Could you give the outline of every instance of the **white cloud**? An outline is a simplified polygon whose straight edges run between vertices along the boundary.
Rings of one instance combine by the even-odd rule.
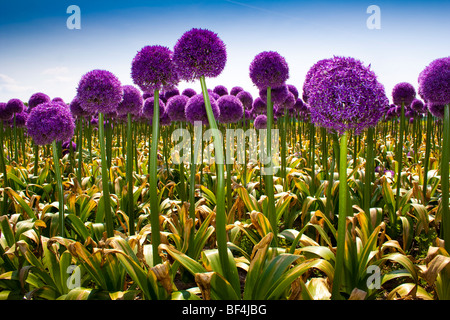
[[[21,84],[11,77],[5,74],[0,74],[0,93],[7,99],[15,98],[18,96],[28,95],[29,91],[33,91],[33,87],[27,86]]]
[[[61,66],[63,67],[57,67],[45,69],[42,73],[42,74],[47,75],[54,76],[58,76],[62,75],[67,74],[69,73],[69,69],[67,67]]]

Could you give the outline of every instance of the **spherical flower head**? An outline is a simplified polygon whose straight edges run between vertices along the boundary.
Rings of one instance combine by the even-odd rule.
[[[62,98],[60,97],[56,97],[52,99],[52,102],[56,102],[64,104],[66,104]]]
[[[216,33],[206,29],[193,28],[183,34],[174,47],[174,54],[173,59],[177,67],[178,73],[181,79],[188,81],[192,81],[204,77],[216,77],[221,74],[226,64],[227,58],[226,46]]]
[[[195,90],[191,88],[187,88],[183,90],[182,95],[187,96],[189,98],[190,98],[197,94]]]
[[[12,114],[16,113],[20,113],[24,109],[24,105],[22,101],[19,99],[11,99],[7,102],[6,107]]]
[[[119,116],[124,115],[130,114],[134,115],[138,115],[143,106],[143,98],[139,90],[135,87],[131,85],[126,85],[122,87],[123,91],[123,97],[122,101],[118,104],[117,112]]]
[[[154,108],[154,104],[155,100],[154,97],[149,97],[151,98],[147,98],[144,102],[143,109],[143,114],[146,118],[151,119],[153,118]],[[160,118],[165,111],[165,105],[161,98],[159,100],[159,112]]]
[[[279,105],[283,103],[288,97],[289,93],[288,89],[286,85],[281,85],[283,86],[275,87],[271,88],[271,100],[274,105]],[[261,98],[265,101],[267,101],[267,88],[263,89],[262,88],[259,92]]]
[[[171,88],[176,85],[179,81],[175,65],[173,61],[173,53],[169,48],[157,45],[152,46],[146,46],[137,53],[132,62],[131,71],[131,76],[135,84],[144,92],[158,90],[162,90],[165,88]]]
[[[296,98],[295,98],[294,94],[289,91],[288,94],[288,95],[284,101],[279,106],[280,108],[288,110],[292,110],[293,109],[296,102]]]
[[[221,96],[217,94],[210,89],[207,89],[209,96],[210,98],[211,96],[214,100],[218,100],[220,97]]]
[[[189,99],[186,105],[185,112],[186,118],[189,122],[194,123],[198,121],[205,125],[209,123],[206,111],[205,103],[203,98],[203,94],[197,94]],[[210,99],[211,106],[213,113],[215,119],[219,119],[220,115],[220,110],[215,99],[209,97]]]
[[[147,100],[146,99],[153,96],[154,95],[154,91],[147,91],[149,92],[144,92],[143,95],[143,100]]]
[[[266,89],[269,87],[279,87],[284,84],[289,77],[289,68],[287,63],[285,59],[278,52],[270,51],[266,51],[258,54],[250,64],[250,77],[252,81],[256,86],[259,90]]]
[[[298,98],[295,103],[294,105],[294,109],[299,112],[304,112],[308,110],[306,106],[302,100],[303,99]]]
[[[317,74],[326,74],[328,66],[331,62],[331,59],[322,59],[315,63],[307,72],[303,86],[303,92],[302,97],[304,102],[308,103],[308,99],[310,94],[310,92],[314,90],[314,88],[311,84],[311,78]]]
[[[414,99],[410,105],[411,109],[419,113],[422,113],[424,108],[424,102],[418,99]]]
[[[237,86],[233,87],[230,91],[230,95],[235,95],[235,96],[240,92],[245,90],[243,88],[239,86]]]
[[[75,97],[71,102],[69,105],[69,107],[73,116],[76,117],[81,117],[87,115],[87,113],[81,106],[80,99],[79,101],[78,97]]]
[[[172,121],[170,117],[169,116],[166,111],[160,115],[160,125],[163,126],[170,126]]]
[[[435,117],[440,118],[444,118],[445,104],[429,102],[427,105],[428,107],[429,112]]]
[[[25,127],[26,121],[28,117],[28,114],[26,110],[25,109],[20,112],[21,113],[16,113],[15,116],[15,124],[17,128],[21,128]],[[9,121],[10,126],[13,127],[14,125],[14,117],[12,117]]]
[[[259,130],[260,129],[266,129],[267,127],[267,116],[261,114],[256,117],[254,121],[254,125],[255,129]]]
[[[434,60],[423,70],[419,76],[419,90],[420,94],[424,100],[435,103],[446,104],[450,104],[450,57],[447,57]]]
[[[115,112],[123,96],[123,90],[119,79],[112,73],[106,70],[100,70],[96,69],[89,72],[82,76],[77,88],[77,95],[83,109],[87,112],[93,114],[97,113],[97,112],[105,114]]]
[[[299,93],[298,90],[295,86],[291,84],[287,84],[287,87],[290,93],[292,93],[294,96],[296,101],[299,97]]]
[[[62,142],[69,141],[72,137],[74,133],[75,125],[73,117],[68,106],[63,106],[59,103],[52,102],[48,102],[39,105],[30,111],[26,124],[28,134],[32,137],[35,143],[39,145],[44,145],[51,144],[54,140]]]
[[[402,103],[406,106],[409,106],[415,98],[416,96],[416,92],[414,87],[409,83],[405,82],[402,82],[395,85],[392,92],[393,102],[396,105],[401,107]]]
[[[245,108],[246,109],[250,109],[252,106],[253,102],[253,98],[250,92],[246,91],[240,91],[236,96],[242,103]]]
[[[33,94],[30,98],[28,102],[28,109],[29,111],[38,105],[42,103],[48,102],[51,100],[49,96],[44,93],[40,92]]]
[[[367,128],[375,126],[383,114],[383,110],[389,102],[385,94],[384,88],[377,80],[375,73],[370,68],[363,65],[361,61],[348,57],[334,57],[326,64],[327,68],[326,72],[316,72],[310,79],[310,85],[316,89],[309,92],[308,98],[310,107],[311,117],[311,121],[334,132],[340,134],[353,129],[357,135]]]
[[[0,120],[6,121],[10,120],[13,116],[13,113],[8,109],[7,108],[7,103],[2,103],[4,102],[0,103]]]
[[[243,117],[244,107],[242,103],[236,96],[230,95],[224,95],[217,100],[217,104],[220,111],[220,115],[218,120],[222,123],[235,123]]]
[[[261,97],[257,97],[254,101],[253,104],[252,109],[255,114],[262,114],[267,112],[267,105],[265,101]]]
[[[228,90],[225,86],[221,85],[217,85],[213,90],[213,92],[220,96],[228,95]]]
[[[165,109],[168,116],[172,121],[186,121],[185,110],[186,105],[190,98],[185,95],[178,95],[180,96],[175,96],[170,99],[169,100],[166,105],[166,109]]]
[[[171,98],[175,96],[181,95],[180,94],[180,92],[178,88],[172,88],[164,91],[164,97],[166,100],[167,101]]]
[[[77,146],[75,142],[73,141],[67,141],[63,143],[62,142],[61,148],[62,146],[62,152],[63,156],[70,153],[70,150],[75,151],[76,151]]]

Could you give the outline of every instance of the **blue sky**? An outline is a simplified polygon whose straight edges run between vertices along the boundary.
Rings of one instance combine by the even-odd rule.
[[[290,83],[301,89],[306,73],[316,61],[336,55],[355,57],[370,65],[383,84],[390,99],[393,85],[407,80],[417,88],[417,77],[426,65],[434,59],[450,55],[450,2],[434,1],[345,1],[341,2],[325,1],[248,1],[244,0],[198,1],[89,1],[73,0],[67,1],[3,1],[0,5],[0,101],[7,101],[12,98],[19,98],[25,101],[35,92],[44,92],[53,97],[61,97],[69,103],[75,95],[78,82],[83,74],[93,69],[106,69],[117,75],[123,84],[133,84],[130,75],[131,60],[143,46],[157,44],[173,48],[178,38],[186,31],[194,27],[209,29],[217,33],[227,45],[228,60],[224,72],[216,79],[206,79],[209,88],[222,84],[228,87],[241,86],[256,96],[257,92],[248,75],[248,67],[255,55],[262,51],[272,50],[277,51],[286,58],[290,68]],[[70,15],[65,12],[69,5],[78,5],[81,10],[81,30],[69,30],[65,24]],[[366,22],[370,15],[366,11],[370,5],[377,5],[381,11],[381,30],[367,29]],[[191,87],[200,92],[199,82],[189,83],[181,82],[180,89]]]

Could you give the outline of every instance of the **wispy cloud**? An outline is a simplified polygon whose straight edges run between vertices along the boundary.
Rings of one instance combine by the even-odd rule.
[[[11,77],[5,74],[0,74],[0,92],[3,96],[11,98],[16,98],[17,95],[21,95],[26,94],[31,90],[33,90],[33,87],[27,86],[21,84]]]
[[[282,12],[271,10],[261,7],[259,7],[236,1],[232,0],[224,0],[227,2],[237,5],[260,11],[271,15],[275,15],[286,18],[298,20],[300,18],[293,16],[289,15]]]
[[[69,68],[64,66],[57,66],[59,67],[48,68],[42,71],[42,74],[49,77],[49,78],[44,81],[47,83],[54,83],[69,82],[73,80],[69,75],[70,75]]]

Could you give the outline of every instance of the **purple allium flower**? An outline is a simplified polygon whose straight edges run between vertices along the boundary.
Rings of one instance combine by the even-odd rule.
[[[44,93],[40,92],[33,94],[30,98],[28,102],[28,111],[30,111],[39,104],[48,102],[51,100],[49,96]]]
[[[294,109],[298,111],[298,112],[302,112],[307,111],[307,107],[306,106],[302,100],[303,99],[298,98],[295,103],[294,105]]]
[[[25,127],[27,118],[28,118],[28,114],[26,110],[27,109],[25,109],[20,112],[15,114],[16,120],[15,118],[16,126],[17,128],[21,128]],[[14,117],[12,117],[9,121],[10,126],[13,127],[14,125]]]
[[[218,100],[220,97],[221,96],[217,94],[210,89],[207,89],[209,96],[210,97],[211,97],[216,100]]]
[[[180,96],[175,96],[168,101],[166,105],[166,112],[169,117],[172,121],[186,121],[185,110],[186,105],[190,98],[185,95],[178,95]]]
[[[173,54],[171,50],[166,47],[155,45],[153,46],[146,46],[137,53],[132,62],[131,71],[131,76],[135,84],[140,87],[143,92],[147,92],[156,90],[162,90],[165,88],[173,88],[179,81],[177,74],[175,65],[173,61]]]
[[[233,87],[230,91],[230,95],[235,95],[235,96],[240,92],[245,90],[243,88],[239,86],[237,86]]]
[[[429,112],[435,117],[439,118],[443,118],[444,117],[445,105],[446,104],[428,102],[430,103],[427,104]]]
[[[228,90],[225,86],[221,85],[217,85],[213,90],[213,92],[220,96],[228,95]]]
[[[255,114],[262,114],[267,112],[267,107],[266,102],[260,97],[258,97],[254,100],[252,109]]]
[[[259,90],[266,89],[269,87],[273,88],[282,86],[289,77],[289,69],[288,65],[286,61],[279,53],[272,51],[267,51],[257,54],[254,59],[250,65],[250,77],[252,81],[256,86]]]
[[[144,102],[143,109],[143,114],[146,118],[151,119],[153,118],[154,106],[154,97],[149,97],[151,98],[147,98]],[[160,118],[165,111],[165,105],[161,98],[159,100],[159,112]]]
[[[135,87],[131,85],[126,85],[122,87],[123,91],[123,97],[122,101],[118,104],[117,112],[119,116],[124,115],[128,115],[126,114],[130,113],[134,115],[138,115],[143,106],[143,98],[139,90]]]
[[[52,102],[58,102],[64,104],[66,104],[62,98],[60,97],[56,97],[52,99]]]
[[[164,112],[160,115],[160,125],[163,126],[168,126],[170,125],[172,121],[170,117],[169,116],[166,111]]]
[[[383,114],[383,110],[389,102],[385,94],[384,88],[377,80],[375,73],[363,65],[361,61],[348,57],[335,57],[329,60],[324,70],[315,73],[309,81],[311,86],[316,89],[309,92],[308,98],[310,107],[311,117],[311,121],[321,126],[338,133],[342,134],[346,131],[354,129],[357,134],[369,127],[375,126]]]
[[[242,103],[246,110],[252,108],[253,100],[252,94],[247,91],[240,91],[236,96]]]
[[[279,105],[283,103],[288,97],[289,93],[288,89],[286,85],[283,85],[279,87],[275,87],[271,88],[271,101],[272,101],[274,105]],[[265,101],[267,101],[267,88],[265,89],[261,89],[259,92],[261,98]]]
[[[13,116],[13,114],[10,110],[6,108],[7,104],[2,102],[0,104],[0,120],[4,120],[6,121],[10,120]]]
[[[77,96],[71,102],[69,106],[70,109],[73,116],[76,117],[81,117],[85,115],[86,115],[86,111],[81,107],[81,104]]]
[[[422,113],[424,109],[424,104],[421,100],[417,99],[414,99],[410,105],[411,109],[419,113]]]
[[[244,107],[242,103],[236,96],[232,95],[224,95],[217,100],[217,104],[220,111],[220,115],[218,119],[221,123],[234,123],[241,119],[244,111]]]
[[[299,97],[299,94],[298,90],[295,86],[291,84],[287,84],[287,85],[289,92],[291,92],[294,96],[296,101]]]
[[[266,129],[267,127],[267,116],[262,114],[256,117],[254,121],[254,125],[255,129],[259,130],[260,129]]]
[[[189,99],[186,105],[185,110],[186,119],[193,124],[195,121],[200,121],[205,125],[209,123],[208,121],[205,104],[203,97],[203,94],[198,94]],[[218,119],[220,116],[220,110],[215,99],[210,97],[211,106],[215,119]]]
[[[28,133],[33,139],[36,144],[43,145],[51,144],[54,140],[63,142],[71,139],[74,133],[75,125],[74,120],[68,106],[63,106],[59,103],[52,102],[48,102],[39,105],[30,111],[26,124]]]
[[[174,88],[166,90],[164,92],[164,97],[166,100],[167,101],[171,98],[175,96],[181,95],[180,94],[180,92],[178,88]]]
[[[121,102],[123,94],[123,90],[119,79],[111,72],[104,70],[97,70],[88,71],[89,72],[82,76],[77,88],[77,95],[83,109],[87,112],[93,114],[97,112],[106,114],[111,113],[116,111],[119,103]]]
[[[287,98],[278,106],[283,109],[291,110],[293,109],[296,102],[296,100],[294,94],[290,92],[288,92],[288,94]]]
[[[400,106],[403,102],[405,106],[409,106],[415,98],[416,94],[416,92],[413,86],[409,83],[405,82],[402,82],[395,85],[392,92],[393,102],[395,105]]]
[[[189,98],[190,98],[197,94],[195,90],[191,88],[187,88],[183,90],[182,95],[187,96]]]
[[[63,156],[70,153],[70,148],[72,148],[72,151],[76,151],[77,146],[75,142],[70,140],[71,141],[67,141],[63,143],[62,142],[61,148],[62,146],[62,154]]]
[[[143,100],[145,100],[150,97],[153,97],[154,93],[154,91],[150,91],[148,92],[144,92],[143,95]]]
[[[6,107],[12,114],[16,113],[20,113],[24,109],[24,105],[22,101],[19,99],[11,99],[7,102]]]
[[[203,76],[206,77],[217,77],[224,69],[227,59],[226,46],[216,33],[206,29],[193,28],[183,34],[174,47],[174,51],[173,60],[177,66],[178,74],[183,80],[192,81],[198,79]]]
[[[324,59],[315,63],[309,70],[306,75],[305,80],[303,86],[303,93],[302,97],[304,102],[308,103],[308,99],[310,94],[310,92],[314,90],[314,88],[311,84],[311,78],[317,74],[323,74],[327,72],[327,68],[329,63],[330,63],[330,59]]]
[[[438,103],[443,104],[450,104],[450,57],[447,57],[434,60],[423,70],[419,76],[419,91],[421,96],[428,102]]]

